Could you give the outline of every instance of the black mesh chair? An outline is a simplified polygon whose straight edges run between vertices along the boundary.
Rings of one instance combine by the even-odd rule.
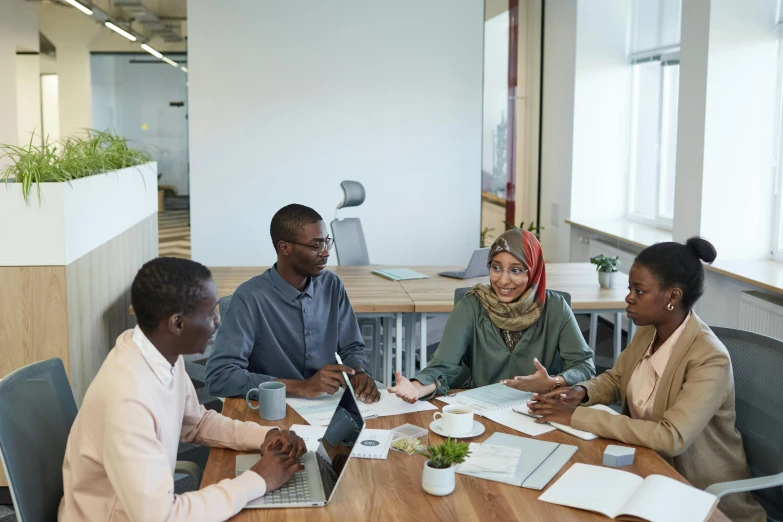
[[[783,372],[783,342],[763,335],[729,328],[714,327],[713,331],[727,348],[731,358],[735,384],[736,427],[742,436],[751,475],[750,479],[719,483],[709,486],[706,491],[721,497],[734,492],[752,491],[770,516],[781,520],[783,512],[783,452],[783,382],[780,377]]]
[[[469,353],[466,353],[461,362],[462,366],[462,370],[455,383],[462,384],[453,388],[467,388],[471,387],[470,374],[470,362]],[[559,350],[555,354],[551,367],[547,369],[551,375],[557,375],[562,372],[563,364]],[[455,295],[454,304],[461,300],[471,288],[469,287],[465,287],[455,289]],[[571,295],[566,292],[551,290],[553,292],[562,296],[570,308],[571,306]]]
[[[19,522],[45,522],[57,520],[58,507],[63,494],[62,468],[68,435],[77,413],[74,397],[61,359],[51,359],[24,367],[12,373],[0,381],[0,456],[9,480],[9,488]]]

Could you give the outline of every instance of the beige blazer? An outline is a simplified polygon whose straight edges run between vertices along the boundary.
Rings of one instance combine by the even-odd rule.
[[[690,318],[679,340],[674,346],[655,395],[652,418],[648,421],[630,418],[626,396],[629,380],[656,333],[654,327],[640,327],[628,347],[621,353],[612,369],[590,381],[579,383],[587,389],[588,399],[586,405],[622,402],[622,416],[582,407],[577,408],[572,418],[572,426],[608,438],[656,450],[695,487],[704,489],[714,483],[749,478],[749,472],[741,436],[735,427],[735,394],[731,362],[727,350],[705,323],[694,313]],[[747,493],[729,495],[721,500],[719,508],[734,521],[766,521],[764,511]]]

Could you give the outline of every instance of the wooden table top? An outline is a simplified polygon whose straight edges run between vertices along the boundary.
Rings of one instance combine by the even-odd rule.
[[[562,522],[581,520],[609,520],[600,514],[537,501],[542,492],[457,474],[455,491],[450,496],[438,497],[427,495],[420,486],[425,458],[417,455],[411,457],[390,449],[388,460],[352,459],[330,505],[319,508],[279,509],[245,509],[230,520],[248,522],[254,521],[381,520],[541,520]],[[601,464],[604,449],[611,441],[600,439],[586,442],[556,430],[536,438],[543,440],[579,446],[578,451],[549,485],[574,463]],[[202,480],[202,488],[234,476],[236,456],[241,453],[231,450],[214,448],[211,452]],[[637,447],[633,465],[622,468],[643,477],[652,474],[659,474],[688,483],[656,453],[650,449]],[[235,419],[257,422],[264,425],[287,427],[293,424],[308,424],[288,406],[286,419],[271,422],[260,420],[257,412],[249,409],[243,399],[226,399],[222,414]],[[406,423],[427,427],[432,419],[433,411],[366,420],[368,428],[390,429]],[[496,432],[525,436],[511,429],[484,418],[477,418],[486,428],[485,433],[469,441],[481,442]],[[722,513],[716,510],[709,520],[713,522],[729,521]],[[440,444],[444,438],[429,431],[429,444]]]
[[[345,287],[355,313],[379,313],[414,312],[414,303],[398,282],[391,281],[370,272],[376,267],[356,266],[327,267],[340,277]],[[217,286],[219,298],[233,294],[237,287],[244,282],[266,271],[270,267],[216,267],[210,269]]]
[[[572,309],[578,311],[608,309],[624,309],[626,305],[625,301],[628,276],[622,272],[616,273],[614,287],[610,289],[601,288],[598,283],[598,278],[594,265],[587,263],[546,263],[547,289],[569,292],[572,298]],[[449,312],[453,309],[454,291],[458,288],[469,287],[479,283],[489,284],[489,277],[461,280],[437,275],[439,272],[464,269],[459,267],[437,266],[409,267],[428,276],[429,279],[402,281],[400,283],[413,301],[417,312]]]

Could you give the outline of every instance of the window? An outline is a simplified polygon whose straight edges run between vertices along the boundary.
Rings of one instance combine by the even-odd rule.
[[[783,0],[778,0],[776,19],[776,26],[778,33],[778,104],[776,118],[777,125],[776,144],[776,155],[774,162],[776,175],[775,186],[774,224],[773,231],[772,253],[775,260],[783,262]]]
[[[630,172],[628,214],[630,218],[656,226],[671,229],[674,211],[674,202],[679,72],[679,45],[681,5],[677,0],[635,0],[633,6],[630,62],[632,78],[632,100],[630,130]]]

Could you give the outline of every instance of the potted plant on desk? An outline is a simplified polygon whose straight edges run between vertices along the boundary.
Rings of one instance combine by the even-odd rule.
[[[431,446],[419,453],[429,459],[424,465],[422,479],[422,484],[424,491],[432,495],[439,496],[447,495],[453,492],[455,488],[455,471],[454,464],[462,463],[469,454],[469,445],[449,438],[439,446]]]
[[[598,273],[599,284],[603,288],[612,288],[614,281],[614,275],[618,270],[620,263],[619,257],[608,257],[601,254],[600,255],[590,258],[590,262],[596,265],[596,269]]]

